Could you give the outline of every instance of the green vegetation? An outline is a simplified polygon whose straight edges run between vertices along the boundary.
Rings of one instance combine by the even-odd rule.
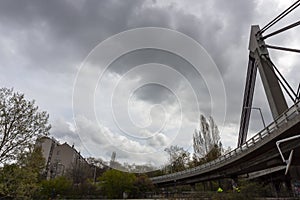
[[[112,169],[107,171],[98,179],[100,184],[101,190],[106,197],[109,198],[123,198],[125,194],[125,192],[128,197],[143,197],[146,191],[147,192],[152,190],[153,186],[151,182],[146,175],[135,176],[137,175],[131,173],[123,172],[116,170]]]
[[[268,185],[264,186],[264,185],[254,181],[241,181],[240,184],[239,189],[240,187],[240,191],[238,193],[236,190],[230,189],[221,193],[214,194],[212,198],[212,200],[253,200],[259,197],[263,197],[270,196],[270,194],[272,194]]]
[[[169,164],[162,170],[158,170],[153,173],[149,173],[151,176],[156,175],[162,175],[176,172],[184,170],[188,168],[196,167],[197,166],[211,161],[221,156],[224,151],[222,144],[220,140],[220,134],[217,126],[212,117],[207,120],[202,114],[200,117],[200,130],[195,130],[193,137],[193,147],[194,151],[191,158],[190,152],[186,150],[182,147],[177,146],[171,146],[165,149],[169,156]]]
[[[175,146],[170,146],[170,147],[165,149],[165,150],[169,155],[169,160],[170,164],[168,168],[169,173],[172,173],[184,170],[185,169],[189,166],[190,158],[190,153],[182,148],[183,147]]]
[[[0,197],[11,198],[31,199],[35,197],[39,191],[39,186],[38,182],[40,181],[40,173],[44,166],[43,165],[45,162],[42,156],[41,149],[39,148],[35,148],[30,152],[24,153],[19,159],[17,163],[8,165],[7,163],[0,171]]]
[[[34,145],[37,138],[48,135],[51,127],[48,123],[48,113],[39,111],[37,106],[34,105],[34,101],[30,101],[26,100],[23,94],[13,92],[14,89],[0,88],[0,162],[2,165],[0,169],[0,197],[26,199],[32,199],[39,191],[39,187],[38,183],[41,179],[40,173],[44,167],[45,160],[42,155],[41,148],[39,148]]]
[[[24,94],[16,93],[12,91],[14,89],[0,88],[0,163],[10,163],[16,161],[18,157],[24,152],[31,148],[31,147],[35,142],[38,137],[44,136],[48,135],[51,127],[48,123],[48,119],[49,115],[44,111],[40,112],[37,106],[34,105],[35,101],[29,101],[24,98]]]
[[[69,195],[72,190],[73,182],[65,177],[61,176],[54,179],[47,180],[43,180],[40,185],[41,186],[41,190],[40,192],[42,196],[47,197],[53,197],[57,195],[59,195],[63,197]]]
[[[105,172],[99,179],[100,184],[103,192],[108,198],[122,198],[123,196],[123,192],[125,192],[129,194],[134,188],[134,183],[136,179],[135,175],[127,173],[112,169]]]

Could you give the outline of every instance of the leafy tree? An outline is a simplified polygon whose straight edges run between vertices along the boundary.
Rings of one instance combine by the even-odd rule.
[[[36,148],[32,147],[29,151],[24,153],[20,155],[18,161],[15,163],[10,165],[6,164],[0,171],[0,197],[2,196],[8,198],[28,199],[32,199],[37,192],[39,188],[39,184],[38,184],[41,173],[44,166],[45,161],[42,155],[41,148]]]
[[[188,165],[190,160],[190,153],[187,151],[182,148],[184,147],[174,146],[173,145],[168,148],[165,149],[165,150],[169,155],[170,168],[171,173],[174,172],[185,170]]]
[[[136,180],[136,176],[134,174],[123,172],[116,170],[112,169],[107,171],[100,177],[99,176],[100,185],[103,192],[108,198],[122,198],[123,196],[123,192],[125,192],[128,194],[133,191],[135,190],[134,184]]]
[[[19,155],[23,152],[27,151],[30,147],[35,142],[38,137],[48,135],[51,127],[48,123],[49,115],[44,111],[38,111],[38,107],[34,105],[35,101],[29,101],[24,98],[24,94],[18,93],[13,92],[13,89],[0,88],[0,163],[4,163],[16,160]]]
[[[26,168],[37,174],[41,174],[43,169],[45,168],[45,158],[43,157],[42,150],[41,146],[35,146],[34,144],[33,148],[32,146],[28,152],[25,152],[19,156],[18,161],[18,165],[24,168]]]
[[[218,128],[212,117],[209,117],[208,121],[203,115],[202,115],[200,117],[200,130],[195,130],[193,137],[193,143],[194,151],[193,158],[195,165],[205,162],[208,162],[215,159],[220,156],[223,150],[221,141],[220,140],[220,136]]]
[[[146,192],[149,192],[154,190],[154,186],[152,182],[148,177],[148,176],[144,174],[140,174],[142,175],[137,176],[136,181],[134,183],[135,189],[136,187],[136,193],[135,191],[136,196],[134,197],[141,198],[146,198]]]
[[[68,195],[72,189],[72,181],[63,176],[60,176],[53,179],[47,180],[43,180],[41,183],[41,194],[45,195],[45,196],[53,198],[57,196],[58,194],[62,196]]]
[[[1,170],[0,181],[0,197],[5,198],[25,198],[29,196],[30,198],[30,194],[28,194],[28,191],[32,191],[27,189],[28,188],[32,189],[34,187],[30,186],[33,185],[23,180],[30,180],[30,178],[28,177],[24,177],[24,175],[26,176],[29,174],[25,174],[23,169],[21,168],[16,164],[11,164],[13,165],[5,165]]]

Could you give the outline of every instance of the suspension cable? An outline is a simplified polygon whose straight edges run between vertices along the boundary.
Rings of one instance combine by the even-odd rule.
[[[291,92],[292,92],[295,97],[297,96],[295,92],[284,77],[280,72],[273,62],[272,62],[270,58],[266,58],[269,60],[273,67],[276,71],[287,86]],[[287,90],[285,91],[290,95],[291,99],[295,102],[295,101]],[[284,88],[283,84],[282,85]]]
[[[300,98],[300,82],[298,86],[297,93],[296,92],[297,95],[297,100],[299,100]]]
[[[295,27],[299,25],[300,25],[300,21],[298,21],[294,23],[282,28],[267,35],[263,37],[262,38],[262,39],[266,39],[272,36],[280,33]]]
[[[289,84],[280,72],[275,65],[271,60],[268,56],[267,58],[264,54],[264,58],[268,60],[271,64],[272,66],[267,65],[270,67],[273,67],[277,73],[278,73],[281,79],[280,78],[279,80],[279,78],[277,74],[274,71],[274,73],[277,78],[279,82],[282,86],[291,99],[295,104],[297,96],[297,95]],[[287,86],[289,89],[293,94],[295,97],[295,98],[291,95],[287,88],[286,87]],[[284,82],[287,85],[285,86],[281,80],[282,79]]]
[[[300,50],[299,49],[289,48],[278,46],[270,45],[266,44],[265,47],[272,49],[279,50],[288,51],[298,53],[300,53]]]
[[[300,5],[300,0],[298,0],[294,3],[280,14],[276,17],[270,22],[262,28],[259,32],[261,34],[271,27],[283,18],[292,11]]]

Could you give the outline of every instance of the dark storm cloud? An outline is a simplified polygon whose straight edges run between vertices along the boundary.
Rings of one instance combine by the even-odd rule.
[[[239,120],[239,116],[241,104],[241,100],[243,96],[243,88],[247,63],[247,49],[249,32],[251,23],[255,14],[255,10],[256,6],[255,2],[228,1],[224,2],[220,1],[211,1],[209,2],[201,2],[200,16],[197,16],[175,6],[164,7],[160,8],[156,7],[147,7],[136,13],[134,18],[131,18],[130,23],[133,27],[146,26],[151,26],[166,27],[177,30],[191,37],[203,45],[208,52],[212,57],[223,76],[227,91],[228,105],[228,115],[229,121],[237,123]],[[206,96],[207,99],[209,96],[207,92],[200,89],[202,98]],[[183,65],[181,69],[184,71],[187,67]],[[202,84],[192,84],[194,87]]]
[[[202,2],[200,16],[196,16],[180,8],[171,5],[166,8],[143,6],[144,1],[24,1],[20,2],[12,1],[2,1],[0,8],[1,25],[8,28],[14,39],[18,42],[20,54],[24,55],[29,60],[28,65],[34,68],[42,68],[59,73],[65,73],[79,65],[81,61],[95,45],[110,36],[124,30],[137,27],[152,26],[164,27],[178,30],[199,41],[208,51],[223,74],[227,71],[229,81],[224,80],[227,88],[236,87],[236,90],[241,91],[242,82],[243,77],[237,76],[232,80],[233,69],[238,65],[242,65],[243,56],[233,55],[248,42],[243,40],[244,34],[248,36],[249,26],[255,6],[253,2],[228,1]],[[175,67],[181,74],[193,74],[191,70],[186,70],[188,64],[178,58],[167,54],[148,52],[144,54],[135,55],[136,59],[130,58],[121,60],[120,66],[109,69],[121,74],[129,68],[123,66],[132,66],[149,62],[156,62]],[[189,77],[192,86],[202,87],[200,91],[203,102],[209,102],[209,96],[205,90],[206,86],[194,77]],[[151,101],[159,96],[151,94],[141,93],[141,99]],[[236,101],[242,96],[242,91],[236,95],[229,95],[229,102]],[[169,80],[176,85],[177,81]],[[233,59],[238,59],[233,65]],[[231,48],[236,50],[231,53]]]
[[[11,36],[17,42],[19,54],[23,54],[30,61],[29,66],[33,67],[44,68],[48,70],[54,70],[57,72],[65,72],[69,69],[75,69],[89,52],[93,48],[102,40],[114,34],[127,29],[127,19],[136,7],[140,5],[140,1],[130,1],[126,2],[120,1],[70,1],[64,0],[44,1],[27,0],[23,1],[0,1],[0,27],[3,29],[1,34],[7,37]]]
[[[131,52],[120,57],[108,67],[109,72],[114,72],[122,75],[134,68],[141,65],[149,63],[158,63],[169,67],[173,69],[178,73],[182,75],[182,79],[172,79],[172,76],[166,72],[162,70],[158,71],[160,73],[148,73],[142,74],[141,78],[154,81],[166,80],[168,86],[175,86],[171,88],[179,88],[182,81],[191,85],[198,96],[200,98],[204,101],[210,103],[209,95],[202,95],[204,94],[208,94],[207,87],[205,83],[203,78],[191,64],[187,61],[179,56],[166,51],[153,49],[144,49]],[[157,103],[165,101],[169,101],[169,103],[174,103],[174,96],[169,94],[172,92],[179,92],[177,91],[169,91],[159,87],[154,84],[152,89],[150,84],[145,90],[140,90],[135,93],[137,97],[144,101],[147,101],[153,103]],[[132,78],[137,78],[134,76],[140,76],[141,74],[137,74],[133,73]]]
[[[118,1],[24,1],[20,2],[10,1],[1,1],[0,14],[3,26],[9,26],[10,31],[19,42],[20,47],[19,50],[23,54],[31,61],[29,65],[35,67],[40,67],[62,72],[66,72],[67,68],[74,69],[91,49],[100,41],[112,35],[132,27],[154,26],[172,28],[182,32],[190,36],[200,42],[208,51],[212,56],[222,73],[227,69],[231,69],[230,62],[231,57],[228,57],[228,48],[237,48],[245,31],[248,35],[249,25],[249,21],[253,13],[254,3],[250,2],[228,1],[229,2],[216,1],[212,3],[204,3],[200,12],[202,17],[200,18],[185,11],[172,6],[167,8],[149,7],[141,8],[143,1],[130,1],[126,2]],[[158,61],[163,62],[163,58],[169,65],[179,60],[165,56],[161,59],[158,55]],[[147,56],[136,55],[145,60],[145,63],[156,59],[150,54]],[[187,68],[183,64],[182,69]],[[124,66],[118,68],[124,70]]]

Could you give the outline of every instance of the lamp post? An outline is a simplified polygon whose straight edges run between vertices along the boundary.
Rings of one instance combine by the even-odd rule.
[[[260,108],[258,107],[244,107],[244,109],[254,109],[259,111],[260,113],[264,128],[265,130],[266,126],[262,112]]]

